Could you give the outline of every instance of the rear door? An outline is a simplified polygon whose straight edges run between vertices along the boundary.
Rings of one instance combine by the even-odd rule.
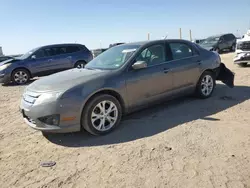
[[[190,44],[183,42],[178,42],[180,41],[176,42],[169,42],[168,44],[172,54],[172,61],[169,62],[169,70],[172,72],[173,76],[173,90],[176,92],[187,89],[195,87],[200,75],[200,66],[202,62],[202,60],[197,50]]]
[[[56,46],[58,47],[54,47],[46,49],[45,50],[48,55],[49,53],[48,64],[48,69],[52,71],[52,72],[56,72],[64,70],[71,68],[71,61],[72,57],[71,56],[67,51],[67,47],[65,46]]]

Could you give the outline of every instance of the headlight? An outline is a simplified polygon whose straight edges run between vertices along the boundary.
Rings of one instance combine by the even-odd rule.
[[[0,66],[0,71],[1,71],[5,69],[12,64],[9,63],[7,64],[3,64],[5,65]]]
[[[49,102],[57,100],[62,94],[62,92],[56,92],[54,93],[44,93],[39,96],[35,102],[34,105],[38,105],[40,104]]]

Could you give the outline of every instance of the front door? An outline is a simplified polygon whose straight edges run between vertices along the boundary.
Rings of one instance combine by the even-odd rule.
[[[49,70],[48,66],[49,60],[51,57],[48,57],[48,55],[44,49],[40,49],[37,51],[30,57],[28,65],[30,70],[31,70],[32,74],[34,74],[36,76],[44,75],[48,74],[48,70]]]
[[[131,68],[128,71],[126,75],[126,79],[127,93],[129,101],[130,107],[134,108],[143,106],[155,101],[167,95],[172,89],[172,73],[168,69],[168,62],[167,62],[165,46],[164,42],[159,43],[145,48],[136,58],[134,62],[143,61],[147,62],[147,67],[142,69],[135,70]]]
[[[195,49],[192,48],[192,46],[184,42],[170,42],[169,45],[170,48],[172,53],[172,61],[169,62],[170,70],[172,71],[173,77],[173,90],[177,92],[183,90],[195,87],[199,78],[200,74],[200,69],[201,59],[198,53]]]

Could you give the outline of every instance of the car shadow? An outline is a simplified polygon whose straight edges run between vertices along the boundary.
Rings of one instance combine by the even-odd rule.
[[[61,134],[46,134],[46,138],[51,142],[60,145],[68,147],[82,147],[106,145],[122,143],[132,141],[143,138],[152,136],[165,131],[181,124],[200,119],[213,122],[216,121],[220,121],[220,119],[209,117],[210,116],[217,113],[239,104],[249,99],[250,97],[250,87],[244,86],[236,86],[232,89],[224,85],[217,84],[217,87],[211,98],[203,100],[192,97],[185,97],[166,102],[132,114],[125,117],[123,119],[120,126],[110,134],[103,136],[93,136],[84,131],[84,132]]]
[[[26,84],[22,84],[20,85],[16,84],[13,82],[11,82],[7,84],[3,84],[1,85],[5,87],[9,87],[22,86],[26,86],[30,84],[39,78],[33,78],[29,80]]]

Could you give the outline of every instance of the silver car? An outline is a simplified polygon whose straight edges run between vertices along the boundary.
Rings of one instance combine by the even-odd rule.
[[[61,133],[79,131],[83,129],[94,135],[102,135],[108,133],[118,126],[123,115],[148,106],[149,105],[183,95],[188,95],[194,93],[199,97],[204,99],[210,97],[214,91],[216,78],[219,76],[222,81],[232,86],[234,78],[229,70],[224,66],[223,73],[219,75],[221,65],[222,65],[220,57],[217,53],[208,51],[191,42],[183,40],[159,40],[124,44],[111,48],[98,56],[87,64],[84,68],[77,68],[59,73],[39,79],[31,84],[25,89],[21,102],[20,108],[23,117],[27,124],[33,128],[45,132]]]

